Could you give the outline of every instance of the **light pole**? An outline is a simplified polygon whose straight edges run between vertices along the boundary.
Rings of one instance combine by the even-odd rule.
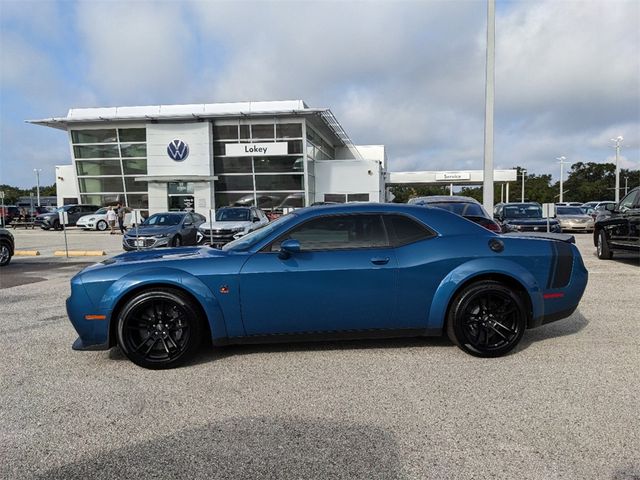
[[[559,199],[559,203],[563,203],[563,174],[564,164],[567,164],[571,162],[565,162],[566,158],[566,157],[562,156],[560,157],[556,157],[556,160],[558,160],[560,164],[560,186]]]
[[[628,191],[628,176],[625,176],[625,196],[627,195]]]
[[[524,203],[525,195],[525,176],[527,172],[526,168],[521,170],[522,178],[522,185],[521,202]]]
[[[487,33],[486,56],[485,99],[485,120],[484,151],[483,174],[483,206],[492,218],[493,215],[494,201],[494,104],[495,78],[495,0],[487,0]]]
[[[619,136],[614,139],[611,139],[611,141],[615,142],[616,157],[615,158],[615,199],[616,205],[619,201],[619,161],[620,145],[623,140],[623,136]]]
[[[37,183],[37,205],[38,207],[41,206],[40,203],[40,183],[39,178],[40,172],[43,170],[34,168],[34,171],[36,175]]]

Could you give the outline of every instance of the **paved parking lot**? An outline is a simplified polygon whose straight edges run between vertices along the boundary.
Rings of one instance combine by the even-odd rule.
[[[568,319],[528,332],[516,353],[500,359],[479,359],[466,355],[442,338],[286,345],[230,347],[203,353],[192,366],[169,371],[149,371],[136,367],[115,350],[107,352],[73,352],[69,347],[77,336],[65,316],[64,301],[69,292],[68,278],[83,265],[73,261],[18,258],[0,273],[2,278],[37,277],[32,283],[7,282],[0,292],[0,349],[3,353],[0,382],[0,478],[157,478],[472,479],[640,479],[640,327],[640,269],[633,255],[613,261],[598,261],[588,235],[577,237],[591,278],[578,312]],[[92,236],[117,252],[119,239],[96,233],[75,232]],[[18,237],[47,249],[51,242],[34,232]]]

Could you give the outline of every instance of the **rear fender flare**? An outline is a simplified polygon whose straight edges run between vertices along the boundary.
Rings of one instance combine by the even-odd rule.
[[[529,297],[532,308],[532,318],[537,318],[543,314],[544,309],[542,292],[534,276],[527,270],[518,264],[509,260],[492,258],[491,260],[479,259],[468,261],[454,269],[442,280],[435,293],[431,305],[428,321],[428,328],[443,328],[446,320],[446,316],[449,305],[460,286],[475,278],[490,275],[500,275],[509,277],[522,285]]]
[[[227,332],[223,314],[217,299],[206,285],[196,277],[184,271],[171,268],[163,267],[159,268],[152,268],[136,271],[124,276],[113,283],[105,293],[100,301],[99,311],[108,312],[110,318],[113,309],[124,297],[134,290],[142,288],[146,285],[157,287],[163,286],[176,288],[188,292],[201,306],[207,318],[211,333],[213,339],[227,337]]]

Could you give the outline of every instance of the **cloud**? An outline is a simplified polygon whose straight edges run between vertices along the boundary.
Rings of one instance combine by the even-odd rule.
[[[128,102],[137,105],[147,102],[166,103],[179,100],[196,68],[189,53],[194,47],[194,39],[179,2],[113,2],[97,1],[80,3],[77,8],[77,24],[80,38],[78,43],[84,50],[83,61],[88,73],[88,80],[104,101],[121,105]]]

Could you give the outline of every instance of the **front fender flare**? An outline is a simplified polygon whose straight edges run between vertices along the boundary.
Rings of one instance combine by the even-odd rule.
[[[169,287],[173,286],[188,292],[197,300],[205,313],[213,339],[227,337],[227,332],[224,317],[218,301],[209,288],[198,278],[182,270],[165,267],[156,267],[135,271],[120,278],[109,287],[100,300],[99,309],[104,312],[109,312],[109,321],[116,321],[111,316],[114,308],[124,297],[132,291],[146,285],[153,286],[163,285]]]
[[[534,276],[527,270],[520,265],[507,259],[479,259],[471,260],[460,265],[450,272],[440,283],[433,297],[428,320],[428,328],[443,328],[446,320],[446,316],[449,305],[460,286],[477,277],[495,274],[507,276],[521,284],[525,289],[529,297],[532,308],[532,318],[538,318],[543,314],[544,306],[542,292]]]

